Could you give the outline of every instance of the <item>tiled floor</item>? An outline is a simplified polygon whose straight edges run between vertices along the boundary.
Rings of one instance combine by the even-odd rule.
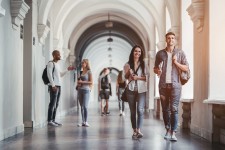
[[[89,121],[90,127],[77,127],[77,125],[81,119],[79,112],[61,119],[63,126],[61,127],[47,127],[39,129],[33,131],[28,129],[23,133],[7,139],[0,142],[0,150],[20,150],[24,149],[29,150],[88,150],[221,150],[225,149],[225,147],[218,145],[212,145],[207,141],[184,130],[180,130],[177,134],[178,142],[174,142],[168,141],[163,139],[164,129],[163,122],[153,117],[152,113],[145,113],[145,117],[142,132],[144,133],[144,137],[139,140],[132,140],[131,136],[132,134],[132,130],[129,115],[129,109],[127,108],[125,117],[120,117],[118,113],[117,102],[110,102],[111,108],[110,110],[111,112],[109,116],[100,116],[99,110],[97,106],[90,108],[89,115]]]

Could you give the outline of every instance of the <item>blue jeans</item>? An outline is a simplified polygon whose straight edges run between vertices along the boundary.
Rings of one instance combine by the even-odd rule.
[[[56,86],[57,88],[57,90],[55,91],[52,90],[52,86],[47,87],[49,88],[50,98],[50,100],[48,108],[48,122],[53,121],[55,121],[56,113],[60,97],[61,93],[61,88],[60,86]]]
[[[175,131],[177,130],[178,122],[178,111],[179,103],[181,95],[181,88],[173,88],[171,84],[167,84],[166,87],[167,88],[163,88],[159,89],[161,103],[163,115],[163,119],[164,121],[165,127],[167,130],[172,129],[170,130]]]
[[[144,109],[146,97],[146,92],[142,93],[135,92],[133,91],[127,90],[127,91],[126,95],[127,93],[128,102],[130,110],[131,116],[131,120],[132,128],[134,129],[138,129],[136,128],[140,129],[142,127],[144,116]],[[136,120],[136,116],[137,114],[137,118]]]
[[[121,100],[122,93],[124,92],[124,88],[119,88],[118,91],[118,98],[119,110],[120,110],[124,111],[125,105],[124,106],[124,101]]]
[[[79,101],[81,109],[82,121],[83,122],[87,122],[88,111],[87,108],[88,110],[88,105],[90,93],[90,90],[88,89],[79,89]]]

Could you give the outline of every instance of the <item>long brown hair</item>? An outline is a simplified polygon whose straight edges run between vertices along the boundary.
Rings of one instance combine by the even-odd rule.
[[[145,54],[144,51],[141,46],[137,45],[135,45],[132,49],[130,54],[128,64],[129,64],[131,69],[134,70],[134,51],[136,48],[140,48],[141,50],[141,55],[139,59],[142,71],[142,74],[145,74],[145,67],[144,58]]]
[[[118,84],[119,83],[123,83],[124,82],[123,79],[122,74],[123,76],[123,71],[119,71],[119,73],[117,79]]]

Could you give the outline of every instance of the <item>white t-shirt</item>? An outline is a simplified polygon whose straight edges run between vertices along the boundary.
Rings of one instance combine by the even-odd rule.
[[[47,73],[50,83],[47,85],[53,86],[51,87],[57,86],[61,86],[61,77],[65,75],[67,72],[68,71],[61,72],[60,69],[59,63],[54,62],[54,66],[53,63],[51,60],[49,63],[48,61],[47,69]],[[55,64],[55,68],[53,74],[52,72],[54,67]]]
[[[166,83],[172,83],[172,76],[171,78],[172,72],[172,53],[168,52],[167,53],[168,57],[167,62],[166,78]]]

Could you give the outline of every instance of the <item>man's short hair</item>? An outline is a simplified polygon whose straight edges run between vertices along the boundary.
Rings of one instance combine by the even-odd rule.
[[[58,51],[59,53],[59,50],[55,50],[52,52],[52,56],[54,56]]]
[[[175,37],[175,33],[173,32],[169,32],[164,36],[167,37],[169,35],[174,35]]]

